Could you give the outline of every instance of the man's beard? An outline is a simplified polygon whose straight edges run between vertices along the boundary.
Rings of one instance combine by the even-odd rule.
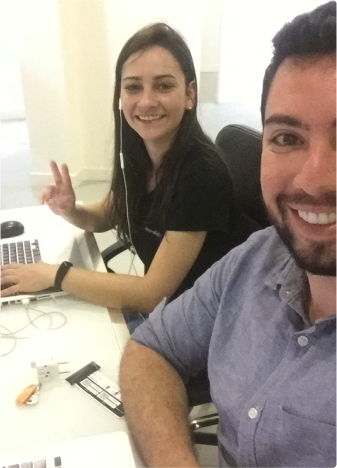
[[[279,212],[281,215],[282,223],[278,222],[271,210],[267,208],[269,216],[277,231],[280,237],[290,252],[298,266],[311,274],[323,276],[336,277],[336,241],[308,241],[297,239],[289,226],[288,219],[288,214],[286,208],[287,201],[291,198],[281,194],[276,201]],[[296,198],[300,202],[300,197],[291,197],[293,202]]]

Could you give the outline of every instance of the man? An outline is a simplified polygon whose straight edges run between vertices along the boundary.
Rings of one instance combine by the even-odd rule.
[[[253,234],[247,242],[232,251],[203,275],[191,289],[167,306],[159,305],[147,322],[137,329],[126,349],[122,360],[120,380],[128,424],[145,464],[154,467],[198,467],[188,427],[188,409],[183,381],[208,367],[212,398],[220,417],[218,433],[220,466],[323,467],[336,465],[335,393],[336,323],[336,168],[335,155],[336,133],[336,3],[330,2],[309,13],[298,17],[284,27],[274,38],[274,57],[265,74],[262,98],[263,142],[261,181],[265,203],[274,226]]]

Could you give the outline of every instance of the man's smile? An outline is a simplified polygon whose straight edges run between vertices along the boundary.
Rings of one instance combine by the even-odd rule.
[[[298,210],[298,214],[300,218],[301,218],[310,224],[316,224],[325,225],[333,223],[337,222],[336,221],[336,213],[334,212],[327,213],[325,212],[318,213],[308,212],[300,210]]]

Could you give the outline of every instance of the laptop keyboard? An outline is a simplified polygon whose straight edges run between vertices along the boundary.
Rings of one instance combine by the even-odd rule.
[[[25,241],[20,241],[0,244],[0,253],[1,265],[5,265],[13,263],[29,264],[38,262],[41,260],[40,249],[39,245],[38,240],[31,241],[30,239]],[[5,286],[1,285],[1,290],[10,286],[8,284]],[[18,295],[18,293],[13,295]]]
[[[57,467],[58,468],[62,468],[61,457],[57,456],[59,457],[54,457],[54,458],[53,462],[49,463],[44,459],[39,460],[32,462],[26,462],[18,464],[13,464],[5,466],[2,466],[2,468],[53,468]]]
[[[7,243],[1,243],[1,249],[0,253],[1,261],[1,265],[5,265],[11,263],[19,263],[23,264],[36,263],[41,260],[40,250],[38,240],[31,241],[27,239],[26,241],[22,241]]]

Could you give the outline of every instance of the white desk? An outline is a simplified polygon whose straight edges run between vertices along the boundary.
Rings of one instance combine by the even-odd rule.
[[[58,361],[68,361],[71,374],[90,362],[94,361],[101,366],[101,372],[117,384],[120,358],[122,350],[129,336],[121,314],[108,312],[105,308],[91,305],[68,295],[61,297],[33,302],[29,305],[45,312],[60,311],[67,317],[67,324],[58,330],[50,331],[40,331],[30,327],[20,334],[35,337],[18,341],[15,349],[8,355],[0,358],[1,376],[0,406],[1,450],[11,450],[16,447],[24,447],[41,443],[52,442],[120,430],[127,431],[125,418],[118,418],[93,400],[78,388],[65,381],[65,376],[42,385],[39,403],[35,405],[18,407],[14,403],[16,396],[28,385],[34,382],[34,372],[29,365],[31,361],[52,357]],[[1,211],[1,222],[12,219],[20,221],[25,227],[25,234],[14,239],[27,238],[40,239],[41,253],[44,261],[54,263],[66,260],[79,250],[85,268],[106,271],[93,234],[86,233],[68,224],[61,218],[51,213],[48,207],[42,206],[22,209]],[[13,331],[27,322],[25,309],[20,303],[2,306],[1,323]],[[13,341],[1,339],[1,354],[10,349]],[[55,326],[61,320],[55,316]]]

